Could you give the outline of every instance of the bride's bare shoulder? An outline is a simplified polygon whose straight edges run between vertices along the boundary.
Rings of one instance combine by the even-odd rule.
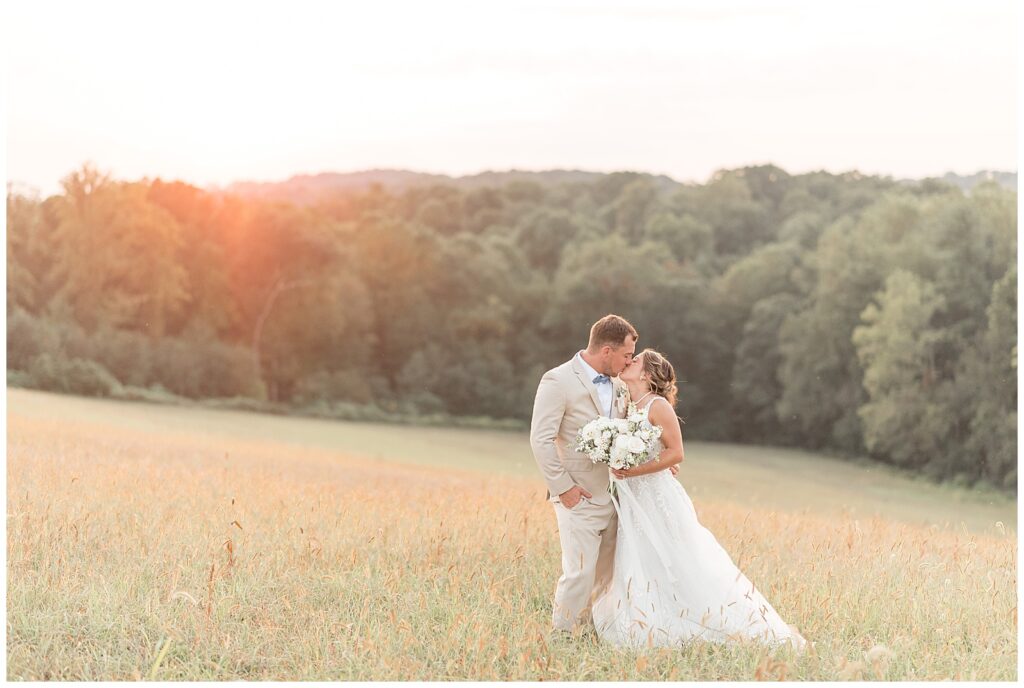
[[[650,404],[648,410],[648,416],[653,422],[657,421],[660,426],[665,421],[675,417],[675,413],[674,408],[668,400],[661,396],[657,396]]]

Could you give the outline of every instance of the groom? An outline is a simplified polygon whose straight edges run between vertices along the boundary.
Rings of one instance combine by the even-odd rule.
[[[562,574],[557,583],[552,614],[554,631],[573,631],[592,626],[591,602],[611,582],[617,527],[617,515],[609,493],[609,472],[606,467],[594,464],[587,455],[573,450],[577,430],[599,415],[617,418],[624,417],[626,386],[616,378],[633,359],[638,335],[634,327],[622,317],[610,313],[593,324],[587,349],[579,352],[570,360],[546,372],[541,379],[535,398],[531,426],[532,450],[548,487],[548,498],[555,510],[562,552]]]

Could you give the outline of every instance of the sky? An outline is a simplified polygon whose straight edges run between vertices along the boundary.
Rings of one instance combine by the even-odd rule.
[[[392,168],[456,175],[507,169],[635,170],[668,175],[680,181],[705,181],[716,169],[771,162],[794,174],[819,169],[910,177],[1017,169],[1018,11],[1014,0],[931,0],[636,2],[324,2],[53,2],[5,2],[6,178],[46,194],[58,191],[60,179],[89,160],[118,179],[180,179],[200,186],[282,180],[296,174]]]

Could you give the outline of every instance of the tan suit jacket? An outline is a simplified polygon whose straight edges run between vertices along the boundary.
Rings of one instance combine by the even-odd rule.
[[[558,496],[578,484],[592,494],[590,501],[596,504],[608,504],[611,498],[608,492],[609,474],[607,466],[593,463],[587,455],[574,449],[577,432],[584,424],[603,414],[596,386],[574,358],[546,372],[541,379],[535,398],[531,426],[531,444],[534,456],[548,487],[548,501],[558,501]],[[617,378],[613,378],[612,418],[622,417],[619,401],[620,388],[624,386]]]

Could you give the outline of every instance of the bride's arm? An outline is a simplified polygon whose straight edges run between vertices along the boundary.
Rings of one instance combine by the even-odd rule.
[[[616,472],[617,477],[635,477],[664,470],[681,463],[684,458],[684,452],[680,426],[671,404],[655,401],[649,411],[649,419],[652,425],[662,428],[661,442],[665,446],[658,458],[625,470]]]

